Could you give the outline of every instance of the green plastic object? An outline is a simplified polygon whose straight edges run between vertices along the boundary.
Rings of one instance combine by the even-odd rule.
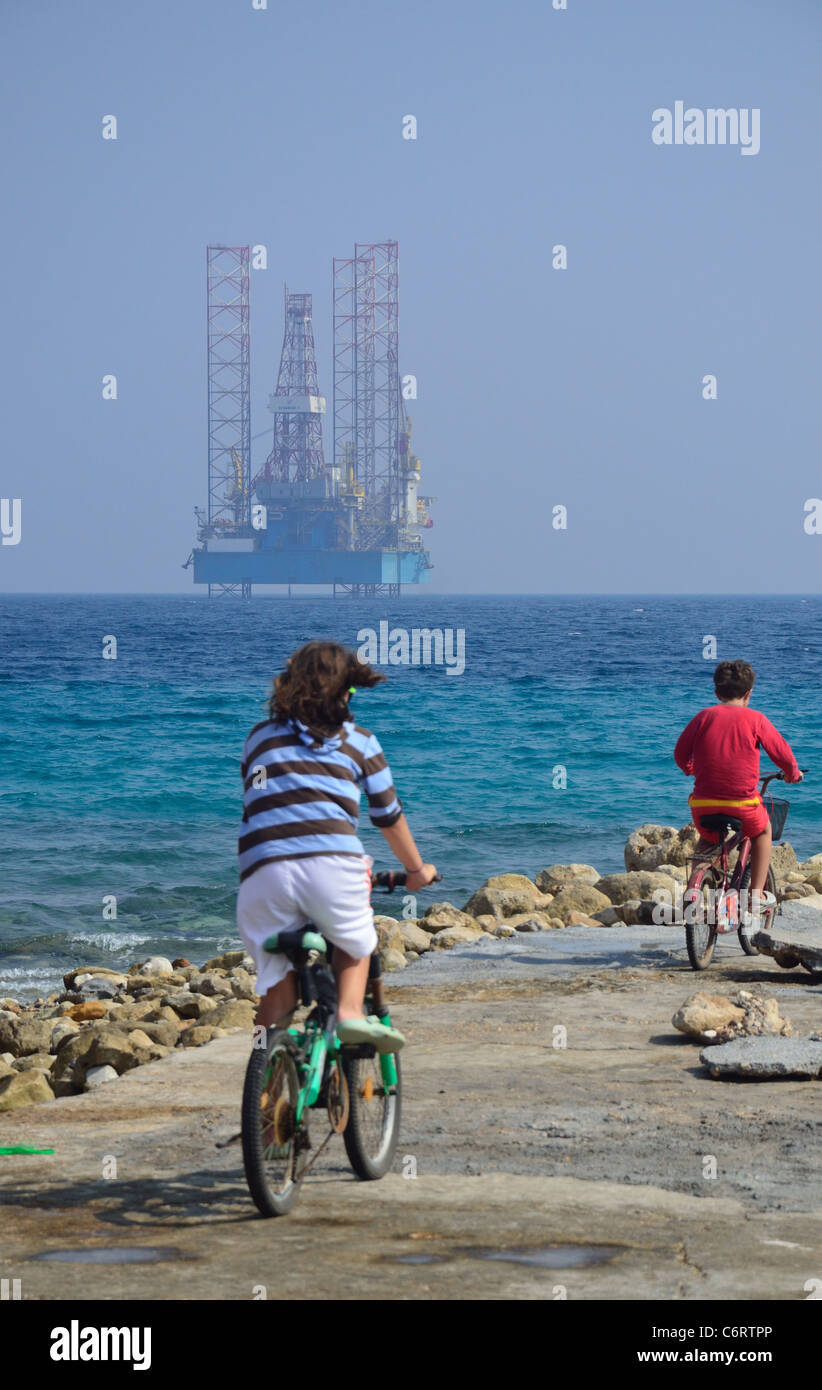
[[[305,931],[302,938],[302,948],[308,951],[315,950],[324,955],[327,950],[327,946],[323,937],[319,933]],[[275,933],[265,939],[263,946],[264,950],[270,953],[277,953],[279,949],[279,934]]]
[[[39,1149],[29,1145],[19,1145],[17,1146],[0,1146],[0,1155],[10,1155],[21,1154],[26,1155],[35,1154],[54,1154],[55,1149]]]

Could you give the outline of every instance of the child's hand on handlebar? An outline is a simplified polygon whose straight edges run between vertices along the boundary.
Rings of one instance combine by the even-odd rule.
[[[431,864],[423,863],[418,869],[407,871],[406,885],[410,890],[420,889],[425,887],[440,877],[435,866]]]

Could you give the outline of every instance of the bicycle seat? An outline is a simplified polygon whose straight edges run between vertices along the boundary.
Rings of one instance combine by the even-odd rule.
[[[273,934],[265,939],[263,946],[267,952],[285,954],[290,960],[299,953],[314,950],[324,955],[327,951],[327,944],[324,938],[314,930],[303,928],[295,928]]]
[[[742,823],[740,819],[728,816],[722,813],[715,813],[700,817],[701,826],[710,831],[717,832],[723,837],[728,831],[736,833],[742,830]]]

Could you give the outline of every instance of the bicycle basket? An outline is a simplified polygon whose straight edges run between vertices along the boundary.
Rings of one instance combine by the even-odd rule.
[[[770,797],[765,803],[771,823],[773,841],[777,841],[781,838],[787,818],[790,803],[784,799]]]

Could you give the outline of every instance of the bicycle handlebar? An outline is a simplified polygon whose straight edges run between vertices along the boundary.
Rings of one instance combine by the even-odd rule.
[[[785,780],[784,772],[780,771],[775,773],[767,775],[761,778],[762,785],[761,790],[764,791],[771,780]],[[810,770],[807,768],[800,768],[799,770],[803,775]]]
[[[406,886],[408,874],[392,871],[383,871],[372,874],[372,887],[385,888],[388,893],[393,892],[395,888]],[[438,874],[432,882],[442,881],[442,875]]]

